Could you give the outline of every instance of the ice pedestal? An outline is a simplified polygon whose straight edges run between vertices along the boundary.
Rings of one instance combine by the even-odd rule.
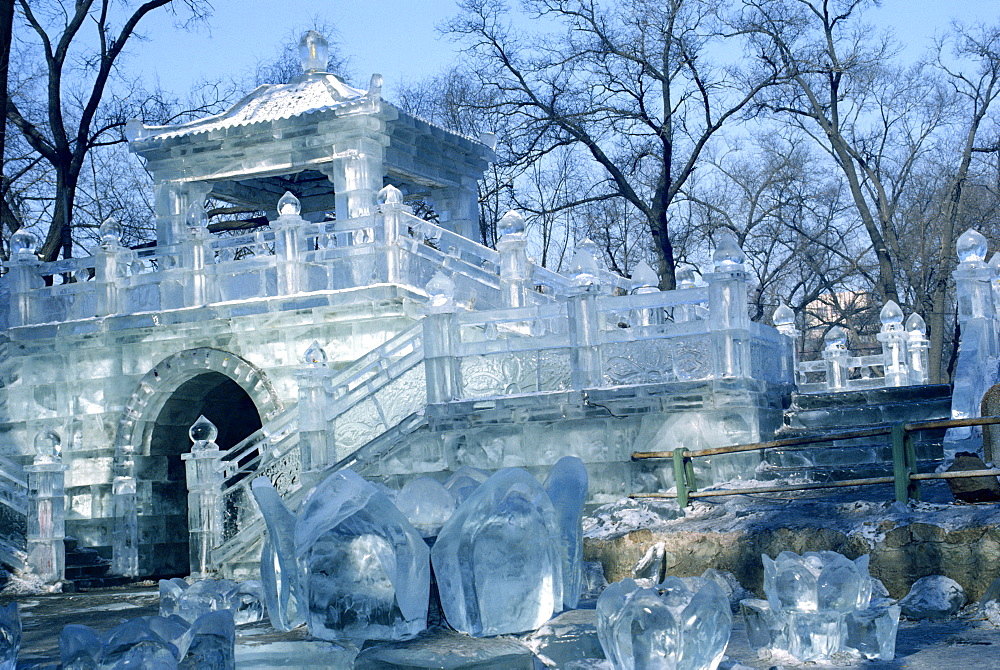
[[[129,670],[136,667],[145,670],[173,670],[179,668],[211,668],[219,670],[233,670],[235,666],[235,627],[231,613],[225,609],[201,615],[191,624],[176,616],[167,617],[151,616],[132,619],[116,627],[103,636],[87,626],[71,624],[64,627],[59,640],[63,670]]]
[[[14,670],[19,652],[21,643],[22,627],[17,603],[13,602],[6,606],[0,606],[0,670]]]
[[[497,472],[477,488],[444,525],[431,552],[431,559],[437,579],[443,609],[448,622],[455,629],[473,636],[503,635],[535,629],[550,618],[563,601],[562,554],[556,511],[542,486],[526,470],[505,467]]]
[[[241,583],[223,579],[217,580],[212,579],[198,580],[189,586],[183,579],[176,578],[168,580],[160,580],[160,616],[167,617],[175,614],[190,623],[202,615],[212,611],[223,610],[231,610],[235,624],[243,624],[259,621],[264,618],[264,595],[261,583],[252,580]]]
[[[750,644],[759,651],[779,651],[787,653],[802,662],[827,660],[837,653],[854,651],[870,659],[893,659],[900,608],[884,599],[872,600],[872,581],[868,571],[868,555],[852,561],[835,552],[806,552],[800,556],[791,552],[782,552],[774,561],[763,555],[765,572],[764,587],[767,600],[748,599],[741,602]]]
[[[295,527],[294,538],[301,590],[299,604],[304,604],[310,634],[321,639],[398,639],[415,635],[426,627],[430,575],[427,545],[402,513],[372,485],[349,469],[335,473],[315,487],[303,502]]]
[[[631,578],[609,585],[597,602],[597,633],[603,651],[616,670],[630,670],[655,667],[667,670],[715,670],[722,659],[731,633],[732,617],[727,596],[716,583],[698,578],[680,579],[669,577],[652,588],[642,588]]]

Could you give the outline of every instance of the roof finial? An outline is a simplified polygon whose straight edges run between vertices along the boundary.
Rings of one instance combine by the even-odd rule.
[[[304,34],[299,43],[299,53],[304,73],[325,72],[328,64],[329,52],[329,44],[322,34],[314,30],[309,30]]]

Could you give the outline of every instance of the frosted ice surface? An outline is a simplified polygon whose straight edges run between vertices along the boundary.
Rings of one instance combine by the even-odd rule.
[[[179,657],[186,653],[191,638],[186,636],[187,626],[178,618],[165,619],[161,617],[139,617],[128,621],[112,629],[103,639],[104,644],[99,666],[100,670],[117,670],[134,669],[166,670],[176,668]]]
[[[562,557],[555,509],[541,485],[525,469],[505,468],[494,474],[460,505],[441,531],[430,553],[447,622],[457,630],[475,636],[501,635],[536,629],[550,618],[562,602]]]
[[[239,624],[255,622],[264,619],[264,604],[265,598],[261,583],[253,580],[241,583],[223,579],[217,580],[212,579],[198,580],[189,586],[185,580],[177,578],[167,580],[160,580],[160,616],[165,617],[176,615],[190,623],[208,612],[226,609],[232,610],[235,622]]]
[[[828,659],[835,653],[843,650],[843,643],[846,637],[845,614],[839,611],[826,610],[815,612],[787,612],[788,622],[788,652],[797,659],[804,662]]]
[[[231,592],[228,607],[233,613],[234,623],[238,625],[262,621],[266,616],[266,598],[262,583],[256,580],[248,580],[237,584],[236,588]]]
[[[731,633],[732,621],[728,599],[717,583],[697,578],[685,580],[669,577],[652,588],[641,588],[634,580],[628,579],[609,586],[597,601],[597,632],[604,652],[616,669],[662,668],[666,670],[714,670],[722,660]]]
[[[966,596],[963,588],[957,582],[943,575],[932,575],[921,578],[914,583],[908,593],[899,603],[903,615],[911,619],[942,619],[952,615],[966,603]]]
[[[800,556],[790,551],[784,551],[774,560],[762,555],[765,571],[764,588],[767,599],[773,609],[791,612],[812,612],[829,609],[842,612],[866,608],[871,596],[871,584],[868,569],[868,554],[852,561],[833,551],[807,552]]]
[[[305,603],[300,598],[300,574],[295,552],[294,536],[296,517],[285,505],[267,477],[258,477],[252,483],[252,490],[265,522],[267,533],[262,549],[261,562],[261,579],[270,623],[274,628],[285,631],[291,630],[305,622]]]
[[[462,466],[452,474],[443,485],[453,494],[459,504],[463,502],[484,482],[489,478],[489,473],[483,470],[469,466]]]
[[[235,624],[231,610],[220,610],[203,614],[191,624],[190,643],[183,657],[178,665],[179,669],[199,670],[210,668],[214,670],[233,670],[235,666]]]
[[[295,554],[299,561],[303,603],[308,603],[306,615],[310,634],[321,639],[351,638],[360,639],[399,639],[414,635],[426,627],[430,575],[427,545],[403,514],[372,485],[351,470],[342,470],[333,474],[313,489],[303,503],[295,527]]]
[[[887,600],[881,600],[874,603],[867,609],[849,613],[846,618],[846,645],[856,650],[869,659],[893,660],[900,613],[900,607]]]
[[[726,595],[730,603],[731,612],[735,612],[739,611],[740,601],[753,595],[741,585],[738,579],[733,573],[726,571],[720,571],[713,568],[707,568],[700,577],[707,580],[715,582],[723,591]]]
[[[423,538],[435,537],[457,506],[457,501],[444,485],[430,477],[422,476],[409,481],[399,492],[396,498],[396,506],[407,518]]]
[[[553,465],[543,485],[554,507],[559,528],[559,535],[564,553],[562,569],[563,577],[563,604],[565,609],[574,609],[578,605],[583,586],[582,555],[583,551],[582,524],[583,507],[588,494],[588,475],[582,460],[573,456],[567,456],[562,458]]]
[[[14,670],[21,644],[22,627],[17,602],[13,602],[6,606],[0,606],[0,670]]]

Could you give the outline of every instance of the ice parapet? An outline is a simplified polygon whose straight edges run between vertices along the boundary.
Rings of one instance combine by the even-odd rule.
[[[541,485],[524,469],[506,468],[500,470],[483,483],[458,508],[441,530],[431,552],[431,557],[438,583],[442,606],[448,623],[459,631],[475,636],[501,635],[536,629],[551,617],[562,602],[562,555],[555,509]]]
[[[587,497],[588,487],[588,475],[582,460],[573,456],[567,456],[560,459],[551,469],[543,485],[554,507],[559,528],[559,538],[563,553],[563,604],[567,610],[577,608],[581,594],[583,574],[582,565],[583,540],[582,525],[583,507]]]
[[[630,578],[607,586],[597,603],[597,634],[604,653],[616,670],[630,670],[653,667],[668,670],[715,670],[722,659],[731,634],[732,620],[728,599],[717,583],[698,578],[680,579],[669,577],[652,588],[643,588]]]
[[[765,569],[764,588],[767,600],[746,599],[741,602],[751,646],[759,650],[786,652],[802,662],[826,660],[836,653],[853,650],[870,659],[893,660],[900,608],[887,599],[872,600],[872,581],[868,571],[869,556],[865,555],[853,561],[835,552],[807,552],[801,556],[785,551],[772,561],[767,555],[762,557]]]
[[[298,563],[296,559],[294,538],[296,517],[286,506],[270,481],[265,477],[258,477],[252,483],[252,492],[264,519],[267,531],[261,553],[261,581],[271,625],[278,630],[289,631],[305,622],[305,607],[300,605],[300,579]]]
[[[421,536],[427,538],[436,536],[444,524],[455,510],[457,503],[455,498],[444,485],[430,477],[422,476],[411,480],[401,489],[396,497],[396,506],[404,514]]]
[[[14,670],[21,645],[22,627],[17,602],[13,602],[6,606],[0,606],[0,670]]]
[[[304,604],[310,634],[321,639],[351,638],[364,639],[398,639],[414,635],[426,627],[430,576],[427,545],[402,513],[372,485],[351,470],[342,470],[333,474],[314,488],[303,502],[295,527],[295,555],[298,560],[301,593],[299,603]]]
[[[160,616],[167,617],[175,614],[190,623],[207,612],[227,609],[232,611],[235,624],[243,624],[259,621],[264,618],[264,597],[263,588],[260,582],[253,580],[240,583],[224,579],[216,580],[212,579],[198,580],[189,586],[184,579],[175,578],[168,580],[160,580]]]
[[[233,670],[235,666],[235,625],[230,611],[218,610],[203,615],[190,624],[176,616],[167,617],[151,616],[132,619],[116,627],[103,636],[86,626],[72,624],[65,626],[59,638],[60,654],[64,670],[124,670],[134,668],[149,670],[173,670],[179,668],[210,668],[221,670]]]

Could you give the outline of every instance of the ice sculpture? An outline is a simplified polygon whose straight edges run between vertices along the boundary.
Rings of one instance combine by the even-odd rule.
[[[208,612],[226,609],[231,610],[235,624],[243,624],[259,621],[264,618],[264,594],[261,582],[251,580],[241,583],[225,579],[215,580],[211,579],[199,580],[190,585],[183,579],[175,578],[168,580],[160,580],[160,616],[165,617],[176,615],[190,623]]]
[[[562,602],[562,555],[555,509],[541,485],[526,470],[506,467],[498,471],[481,485],[458,508],[441,530],[431,552],[431,559],[437,579],[443,609],[448,623],[457,630],[477,637],[515,633],[535,629],[551,617]]]
[[[305,607],[300,605],[300,576],[295,554],[294,536],[296,517],[285,505],[270,481],[265,477],[258,477],[252,483],[252,491],[263,516],[267,530],[262,549],[261,562],[261,578],[270,623],[276,629],[289,631],[305,622]]]
[[[559,536],[564,554],[562,567],[563,579],[563,604],[566,610],[577,608],[582,590],[582,561],[583,543],[582,522],[583,508],[588,492],[588,475],[582,460],[573,456],[567,456],[560,459],[552,468],[543,485],[554,507],[559,528]]]
[[[411,480],[401,489],[396,497],[396,506],[404,514],[421,536],[427,538],[436,536],[457,506],[457,501],[444,485],[431,477],[423,476]]]
[[[489,477],[489,473],[479,469],[468,466],[462,466],[452,474],[444,484],[445,488],[449,490],[455,498],[458,504],[464,502],[478,487],[482,483],[486,481]]]
[[[230,611],[220,610],[201,615],[191,624],[176,616],[167,617],[151,616],[134,618],[114,628],[103,636],[87,626],[71,624],[64,627],[59,639],[63,670],[123,669],[140,668],[146,670],[170,670],[178,668],[211,668],[215,670],[233,670],[235,666],[235,625]]]
[[[13,602],[6,606],[0,606],[0,670],[14,670],[21,644],[22,627],[17,602]]]
[[[609,585],[597,601],[597,634],[604,653],[616,670],[632,670],[638,668],[662,668],[666,670],[715,670],[723,657],[732,630],[732,617],[727,597],[718,584],[699,578],[680,579],[668,576],[663,582],[651,588],[642,588],[631,578]]]
[[[748,599],[741,602],[751,646],[761,651],[783,651],[803,662],[829,659],[833,654],[853,649],[870,659],[892,660],[900,609],[888,599],[872,599],[872,581],[868,571],[869,556],[865,555],[853,561],[833,551],[809,552],[800,555],[785,550],[774,560],[762,555],[765,570],[764,587],[767,600]]]
[[[295,554],[298,560],[301,593],[299,603],[306,603],[306,617],[310,634],[321,639],[351,638],[360,639],[400,639],[414,635],[426,627],[430,577],[427,545],[403,514],[373,486],[350,469],[334,473],[314,488],[303,502],[294,528]]]

